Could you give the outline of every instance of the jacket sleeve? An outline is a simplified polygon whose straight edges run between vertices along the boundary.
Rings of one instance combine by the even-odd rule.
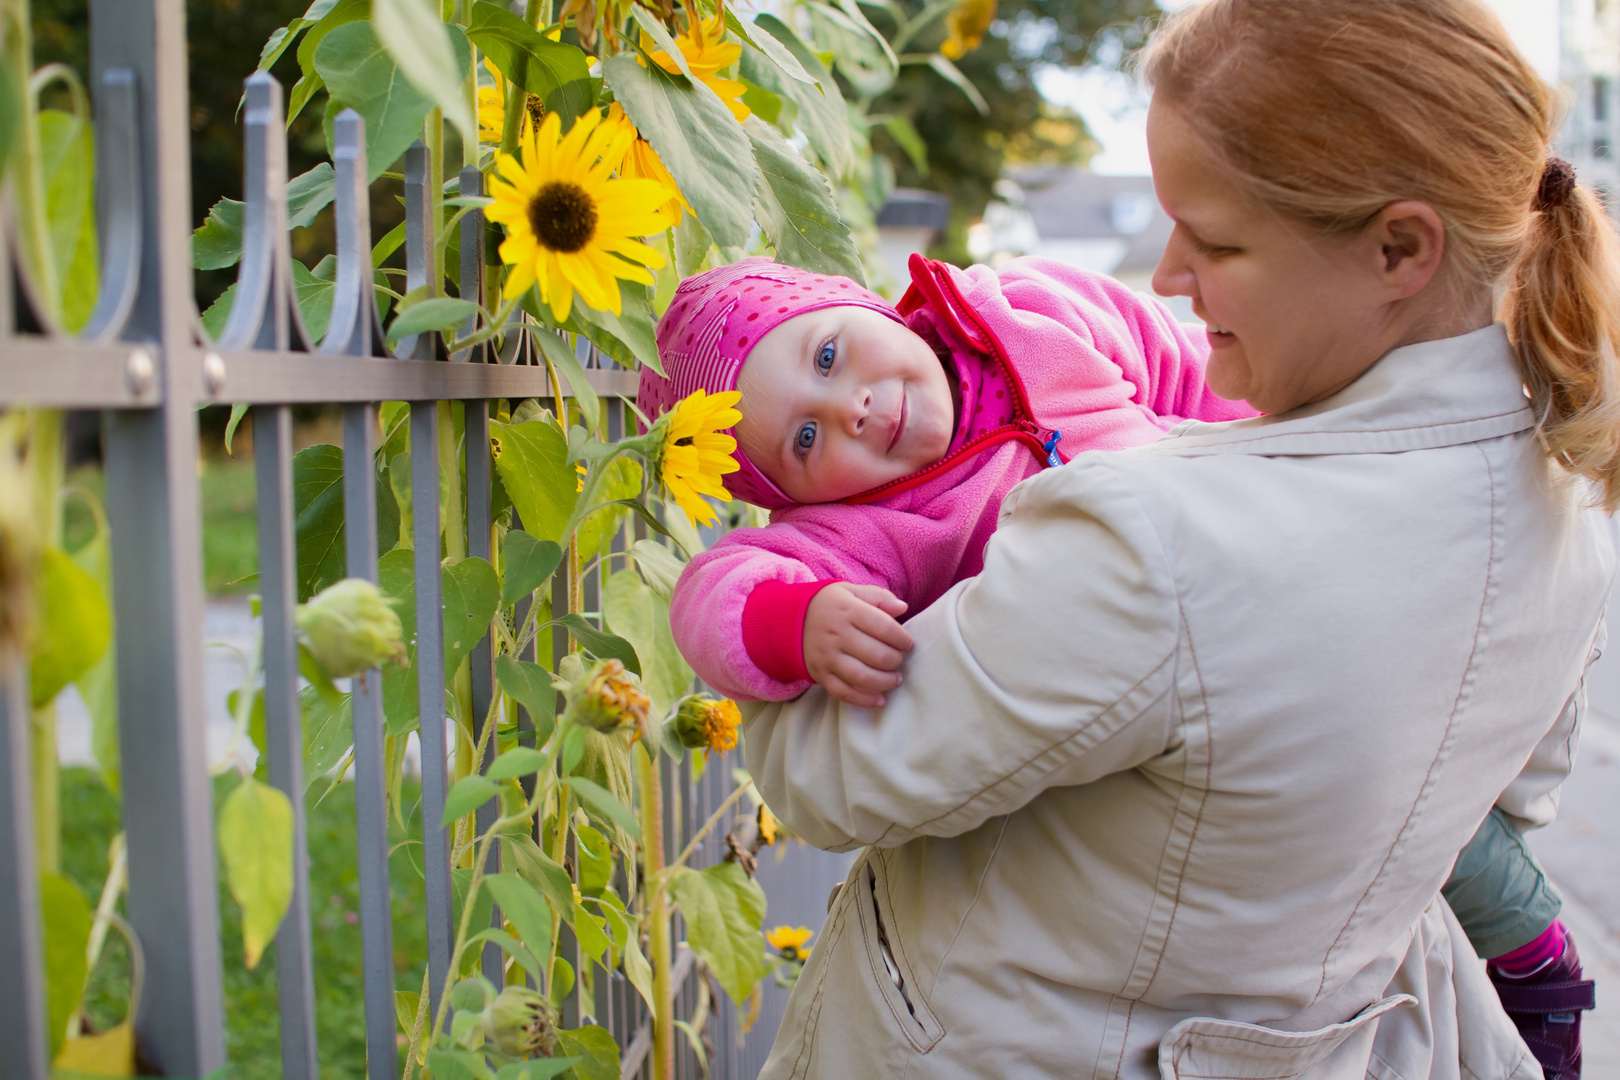
[[[802,651],[796,678],[778,666],[768,673],[759,663],[757,637],[762,611],[748,602],[759,586],[772,583],[794,586],[841,581],[884,586],[904,597],[904,583],[894,580],[894,560],[881,558],[888,543],[880,530],[860,530],[859,538],[828,528],[820,519],[831,516],[850,517],[849,508],[811,507],[797,513],[808,521],[776,521],[765,527],[736,529],[690,561],[677,583],[671,602],[671,621],[676,645],[697,675],[715,691],[740,700],[788,701],[813,684],[802,673]],[[776,628],[774,651],[780,654],[802,646],[802,622],[811,589],[784,590],[789,602],[771,605],[764,619],[796,614],[799,626]],[[744,633],[745,621],[757,631],[753,650]],[[850,553],[862,550],[866,558]]]
[[[1112,277],[1044,259],[1032,258],[1013,261],[1000,271],[1003,292],[1014,309],[1044,310],[1073,325],[1101,354],[1118,365],[1125,380],[1134,387],[1133,402],[1157,420],[1162,430],[1184,419],[1218,422],[1258,415],[1246,402],[1221,399],[1208,389],[1205,376],[1210,350],[1203,327],[1179,324],[1162,302],[1133,290]]]
[[[1573,766],[1581,723],[1588,711],[1585,675],[1567,700],[1556,721],[1537,745],[1526,765],[1497,801],[1497,807],[1509,816],[1520,830],[1543,827],[1556,819],[1562,786]],[[1592,665],[1601,656],[1606,640],[1606,622],[1600,624],[1584,670],[1589,673]]]
[[[867,844],[894,846],[920,835],[955,836],[1023,806],[1049,787],[1079,784],[1138,765],[1172,747],[1172,697],[1181,627],[1171,574],[1156,532],[1120,475],[1105,462],[1088,460],[1026,480],[1007,498],[981,574],[957,584],[907,625],[917,644],[902,670],[906,679],[877,711],[848,706],[815,687],[796,701],[752,710],[745,731],[746,762],[766,801],[790,829],[816,846],[839,851]]]

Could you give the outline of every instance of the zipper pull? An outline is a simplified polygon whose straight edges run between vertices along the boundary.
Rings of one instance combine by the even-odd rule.
[[[1057,443],[1062,439],[1061,433],[1056,430],[1052,430],[1043,447],[1047,455],[1046,462],[1047,467],[1057,467],[1062,464],[1056,450]]]

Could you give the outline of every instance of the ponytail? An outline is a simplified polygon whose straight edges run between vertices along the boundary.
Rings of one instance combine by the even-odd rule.
[[[1553,158],[1549,163],[1537,196],[1528,239],[1508,277],[1500,315],[1514,344],[1538,420],[1538,434],[1548,454],[1570,471],[1596,483],[1604,509],[1612,513],[1620,504],[1620,246],[1602,205],[1592,193],[1575,185],[1568,165]]]

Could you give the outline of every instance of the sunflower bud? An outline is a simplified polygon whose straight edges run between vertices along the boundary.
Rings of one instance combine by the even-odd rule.
[[[565,717],[572,722],[584,724],[598,731],[611,732],[629,729],[644,730],[651,710],[651,701],[636,679],[618,659],[598,661],[579,676],[565,692],[567,704]]]
[[[509,985],[502,990],[482,1013],[481,1023],[485,1037],[502,1053],[515,1058],[525,1059],[540,1055],[550,1055],[556,1044],[558,1015],[553,1005],[543,994],[523,986]]]
[[[362,579],[348,578],[333,584],[299,607],[296,614],[297,629],[312,653],[330,677],[339,678],[353,675],[388,661],[399,663],[407,659],[402,627],[398,614],[376,586]]]
[[[737,746],[737,730],[740,723],[740,711],[731,699],[717,699],[705,694],[693,694],[684,698],[678,703],[675,713],[666,724],[665,737],[673,740],[690,749],[704,749],[707,758]]]

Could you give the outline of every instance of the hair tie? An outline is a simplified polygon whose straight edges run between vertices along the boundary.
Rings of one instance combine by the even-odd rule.
[[[1563,206],[1568,200],[1576,185],[1576,171],[1569,162],[1557,157],[1549,157],[1546,161],[1533,204],[1533,210],[1545,213]]]

